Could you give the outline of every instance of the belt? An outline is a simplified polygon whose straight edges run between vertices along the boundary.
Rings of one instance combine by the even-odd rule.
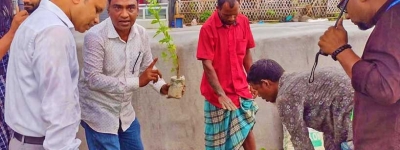
[[[35,137],[25,136],[16,132],[14,132],[14,136],[18,141],[28,144],[39,145],[43,145],[43,144],[45,137]]]

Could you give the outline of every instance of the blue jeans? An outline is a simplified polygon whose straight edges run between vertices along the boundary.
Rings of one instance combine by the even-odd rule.
[[[81,124],[85,130],[86,138],[89,150],[144,150],[143,146],[140,133],[140,125],[138,119],[136,118],[129,128],[124,132],[122,130],[120,125],[118,132],[118,135],[105,133],[100,133],[95,131],[91,128],[83,121],[82,120]]]

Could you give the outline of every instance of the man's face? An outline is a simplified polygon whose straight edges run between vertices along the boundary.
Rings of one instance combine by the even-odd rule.
[[[374,14],[368,4],[367,1],[363,0],[349,0],[347,6],[343,6],[345,5],[344,2],[346,0],[342,0],[339,4],[338,7],[345,8],[346,16],[347,19],[351,19],[352,22],[360,28],[358,29],[365,30],[369,29],[373,27],[372,19],[374,15]]]
[[[117,31],[127,31],[129,32],[131,28],[134,24],[136,20],[136,18],[138,14],[138,7],[137,0],[111,0],[111,2],[108,8],[108,12],[114,26]]]
[[[40,3],[40,0],[23,0],[24,5],[24,9],[30,14],[35,11],[38,7]]]
[[[278,91],[278,84],[273,82],[269,80],[262,80],[261,83],[249,83],[252,88],[257,91],[258,96],[267,101],[267,102],[271,102],[275,104]]]
[[[89,29],[96,24],[99,23],[99,15],[105,8],[107,4],[107,0],[73,0],[74,4],[76,4],[75,6],[71,7],[71,14],[70,18],[75,27],[75,30],[80,32],[82,33]]]
[[[239,13],[239,3],[236,1],[233,7],[231,8],[229,3],[227,2],[224,3],[222,7],[223,8],[217,8],[219,16],[223,24],[227,25],[231,25],[236,23],[236,18]]]

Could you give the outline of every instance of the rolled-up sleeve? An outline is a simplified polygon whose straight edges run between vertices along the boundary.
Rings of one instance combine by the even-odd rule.
[[[356,91],[361,93],[370,97],[378,103],[385,105],[390,105],[396,103],[400,98],[400,41],[400,37],[396,31],[392,33],[385,33],[379,34],[373,37],[372,36],[374,44],[371,44],[372,46],[367,45],[366,50],[364,53],[362,60],[355,63],[352,69],[352,84],[355,90]]]
[[[84,61],[83,67],[84,75],[86,78],[86,82],[88,83],[88,87],[92,90],[96,90],[109,93],[122,94],[126,93],[127,91],[131,91],[135,90],[139,88],[139,77],[132,77],[128,78],[122,77],[117,77],[107,76],[103,74],[104,54],[105,48],[103,44],[102,40],[99,36],[94,33],[89,32],[85,36],[84,40],[83,53],[83,63]]]
[[[46,128],[44,144],[43,145],[45,150],[77,150],[81,142],[80,140],[76,138],[81,117],[80,116],[80,109],[78,97],[75,95],[77,86],[73,81],[71,74],[70,61],[76,61],[76,59],[72,59],[76,54],[74,45],[75,43],[72,38],[69,39],[59,35],[70,35],[71,31],[64,26],[54,26],[49,28],[37,35],[35,43],[37,43],[35,46],[36,51],[32,58],[34,74],[38,82],[38,95],[42,101],[41,105],[42,115]]]

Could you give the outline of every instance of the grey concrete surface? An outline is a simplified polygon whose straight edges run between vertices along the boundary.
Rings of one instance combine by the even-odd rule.
[[[150,87],[143,88],[136,92],[132,102],[138,117],[141,124],[141,132],[144,145],[146,150],[199,150],[204,149],[204,136],[203,132],[204,128],[203,107],[204,99],[201,95],[199,89],[202,73],[202,66],[200,61],[196,60],[196,52],[198,37],[200,26],[191,27],[176,29],[172,29],[171,33],[177,46],[180,59],[181,74],[185,75],[187,87],[184,97],[181,99],[167,99],[159,95]],[[297,71],[310,71],[314,62],[315,54],[319,49],[317,45],[319,38],[328,27],[334,24],[334,22],[320,22],[316,23],[295,23],[273,24],[253,24],[251,26],[256,44],[256,48],[252,49],[253,61],[263,58],[270,58],[275,60],[281,64],[288,72]],[[257,97],[256,101],[260,107],[257,117],[257,122],[254,129],[257,145],[257,149],[264,148],[268,150],[275,150],[282,149],[282,127],[275,106],[262,100]],[[365,31],[361,31],[349,21],[345,21],[344,25],[348,32],[349,38],[349,42],[353,47],[357,54],[361,54],[371,30]],[[170,62],[164,62],[159,60],[157,64],[167,82],[172,75],[169,71],[171,66]],[[157,43],[161,36],[152,39],[152,50],[154,57],[161,57],[161,52],[166,47]],[[340,67],[339,63],[334,61],[329,57],[320,56],[318,68],[329,66],[333,66]],[[83,34],[76,33],[75,35],[78,48],[79,60],[81,66],[81,49],[83,41]],[[83,142],[80,149],[87,149],[86,143],[84,139],[84,133],[80,129],[78,136]],[[153,36],[156,30],[148,30],[148,34]]]

